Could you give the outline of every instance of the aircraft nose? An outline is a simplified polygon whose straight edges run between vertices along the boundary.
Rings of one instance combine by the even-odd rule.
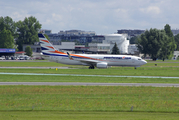
[[[143,60],[142,59],[143,65],[148,63],[146,62],[148,61]]]

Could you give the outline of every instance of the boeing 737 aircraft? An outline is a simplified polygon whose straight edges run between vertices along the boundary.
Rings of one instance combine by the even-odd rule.
[[[147,62],[139,57],[134,56],[122,55],[109,55],[91,54],[69,54],[68,52],[66,53],[56,50],[53,46],[46,38],[42,33],[40,33],[38,34],[40,43],[43,56],[44,59],[49,59],[47,60],[51,61],[64,64],[75,65],[82,65],[89,66],[89,69],[94,69],[95,67],[100,68],[108,68],[108,66],[124,66],[139,67],[142,65],[146,64]]]

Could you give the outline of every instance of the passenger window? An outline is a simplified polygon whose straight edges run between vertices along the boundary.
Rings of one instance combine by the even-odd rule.
[[[137,59],[140,60],[142,59]]]

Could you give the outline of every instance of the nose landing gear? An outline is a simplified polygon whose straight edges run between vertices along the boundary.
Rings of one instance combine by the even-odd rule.
[[[92,65],[88,67],[90,68],[88,69],[94,69],[94,66]]]

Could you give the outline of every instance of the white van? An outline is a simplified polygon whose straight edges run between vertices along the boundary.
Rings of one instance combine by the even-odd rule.
[[[2,56],[1,55],[0,60],[5,60],[5,58],[6,57]]]
[[[18,58],[18,60],[29,60],[31,58],[29,56],[25,55],[19,55]]]

